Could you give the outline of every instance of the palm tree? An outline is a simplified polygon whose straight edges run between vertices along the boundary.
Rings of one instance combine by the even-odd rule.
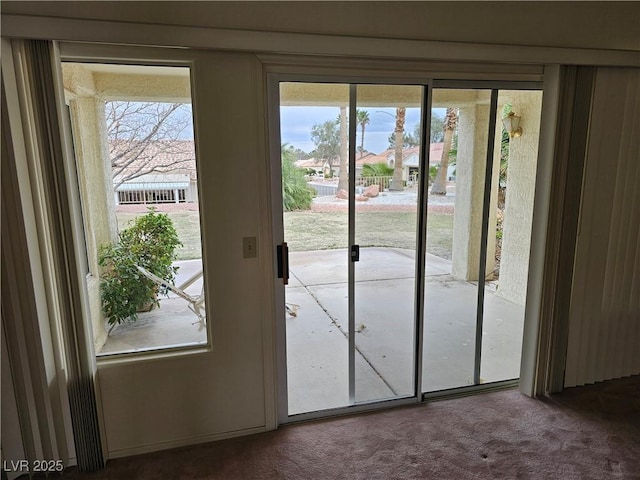
[[[394,173],[389,188],[390,191],[404,191],[404,184],[402,172],[402,160],[404,140],[403,138],[406,113],[406,108],[401,107],[396,109],[395,141],[395,150]]]
[[[433,183],[432,188],[430,193],[437,195],[446,195],[446,177],[448,166],[449,157],[451,149],[454,132],[458,121],[456,109],[452,108],[447,108],[445,119],[444,128],[443,149],[440,164]]]
[[[362,133],[361,138],[361,142],[359,150],[362,155],[364,152],[364,142],[365,130],[366,126],[370,123],[369,113],[364,110],[358,110],[357,108],[356,112],[357,120],[357,124],[361,126]]]
[[[348,136],[347,113],[346,106],[342,106],[340,109],[339,123],[340,137],[340,147],[339,151],[340,163],[338,190],[348,190]]]

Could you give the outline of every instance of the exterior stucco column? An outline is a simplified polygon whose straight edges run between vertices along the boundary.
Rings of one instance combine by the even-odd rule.
[[[522,136],[510,139],[504,215],[502,248],[499,285],[497,291],[499,295],[521,305],[525,305],[526,295],[535,185],[542,98],[542,93],[538,91],[518,91],[511,93],[512,110],[521,117]]]
[[[100,269],[98,265],[98,252],[101,245],[115,241],[117,228],[110,166],[108,162],[108,150],[104,108],[104,101],[94,97],[77,97],[70,102],[72,123],[74,132],[74,144],[80,191],[82,202],[88,266],[87,284],[96,352],[100,350],[107,338],[102,311],[99,284]]]
[[[475,104],[459,108],[458,139],[458,147],[456,169],[456,183],[455,206],[452,255],[452,275],[456,278],[467,280],[478,280],[485,170],[487,147],[489,105],[483,105]],[[493,255],[489,253],[488,258],[488,271],[493,270]],[[493,217],[495,226],[495,211]]]

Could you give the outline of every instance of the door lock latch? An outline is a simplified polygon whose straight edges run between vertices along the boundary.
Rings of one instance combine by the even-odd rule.
[[[360,246],[358,245],[353,245],[351,246],[350,257],[352,262],[358,262],[360,259]]]
[[[283,278],[283,285],[288,285],[289,275],[289,251],[287,243],[283,242],[281,245],[277,245],[277,274],[278,278]]]

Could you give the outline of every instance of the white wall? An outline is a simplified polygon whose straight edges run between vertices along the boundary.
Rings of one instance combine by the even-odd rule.
[[[265,372],[270,369],[265,363],[263,339],[265,325],[269,325],[270,313],[264,306],[270,272],[264,269],[264,260],[269,258],[268,238],[261,234],[263,196],[266,172],[264,140],[261,131],[262,121],[260,99],[257,95],[261,69],[256,57],[246,54],[211,54],[198,57],[194,69],[194,110],[198,155],[205,280],[207,285],[208,322],[213,345],[210,352],[164,358],[98,365],[98,369],[109,451],[115,456],[255,431],[268,428],[269,421],[266,409],[272,399],[266,399]],[[246,236],[259,237],[259,258],[243,259],[242,238]]]
[[[396,38],[494,44],[635,50],[640,49],[640,37],[636,34],[640,23],[640,8],[636,2],[348,2],[253,2],[249,5],[245,2],[54,2],[26,2],[2,1],[2,12],[70,18],[97,18],[107,20],[122,20],[152,24],[232,28],[261,31],[314,33],[382,38]]]

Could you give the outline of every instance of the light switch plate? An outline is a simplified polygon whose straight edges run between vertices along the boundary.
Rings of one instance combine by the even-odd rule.
[[[257,242],[256,237],[243,237],[243,258],[257,258]]]

